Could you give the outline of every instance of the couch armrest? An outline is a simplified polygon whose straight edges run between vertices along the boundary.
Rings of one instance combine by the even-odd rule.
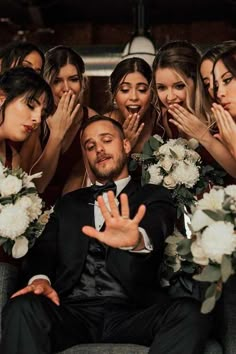
[[[1,263],[0,261],[0,340],[1,338],[1,317],[2,309],[5,304],[12,293],[16,290],[17,286],[18,274],[18,270],[16,266],[6,263]]]
[[[222,295],[219,301],[217,312],[217,323],[219,330],[220,339],[222,343],[224,350],[225,354],[236,354],[236,276],[232,275],[224,286]]]

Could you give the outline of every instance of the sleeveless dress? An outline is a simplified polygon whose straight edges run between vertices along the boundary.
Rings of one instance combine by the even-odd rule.
[[[81,129],[79,129],[72,142],[68,149],[64,153],[60,155],[57,166],[56,170],[53,177],[43,193],[40,195],[45,203],[45,207],[48,208],[54,205],[56,201],[61,195],[64,187],[74,165],[78,162],[78,158],[82,157],[82,153],[80,143],[80,135]],[[83,106],[83,122],[88,119],[88,108]],[[46,144],[44,142],[44,147]]]

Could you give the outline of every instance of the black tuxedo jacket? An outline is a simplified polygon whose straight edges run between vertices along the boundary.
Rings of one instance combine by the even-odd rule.
[[[84,225],[94,226],[94,202],[91,188],[88,187],[71,192],[62,197],[55,206],[55,210],[50,219],[43,233],[29,252],[26,257],[24,268],[25,280],[36,274],[44,274],[49,277],[55,290],[62,296],[66,296],[77,283],[81,275],[88,250],[89,238],[81,230]],[[148,184],[142,187],[131,180],[122,192],[127,194],[129,199],[130,213],[132,219],[141,203],[146,205],[146,213],[140,224],[146,231],[154,246],[154,251],[146,254],[136,253],[108,247],[106,255],[106,268],[121,284],[132,302],[143,304],[155,302],[160,291],[158,277],[159,266],[162,259],[165,238],[172,233],[175,221],[176,211],[172,199],[168,190],[160,186]]]

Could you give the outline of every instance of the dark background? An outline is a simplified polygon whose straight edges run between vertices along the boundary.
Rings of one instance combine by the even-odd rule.
[[[31,41],[39,46],[44,51],[55,45],[62,44],[70,45],[79,52],[85,61],[91,89],[87,93],[86,101],[94,108],[101,111],[105,101],[104,88],[107,84],[107,76],[116,63],[125,45],[137,28],[137,0],[9,0],[0,0],[0,47],[16,39]],[[173,39],[186,39],[197,45],[203,51],[210,46],[223,40],[236,39],[236,0],[143,0],[144,10],[144,21],[146,30],[150,33],[157,48],[164,43]],[[110,69],[104,74],[103,68]]]

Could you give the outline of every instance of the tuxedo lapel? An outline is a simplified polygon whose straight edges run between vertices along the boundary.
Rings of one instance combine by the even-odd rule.
[[[134,195],[140,187],[140,185],[139,184],[131,180],[129,182],[121,192],[119,195],[122,193],[124,193],[128,195],[128,197],[132,197],[132,195]]]
[[[141,187],[140,184],[137,183],[131,180],[130,181],[117,197],[119,201],[119,211],[120,209],[120,194],[125,193],[123,194],[127,194],[129,203],[130,211],[131,211],[133,204],[134,199],[138,191]]]

